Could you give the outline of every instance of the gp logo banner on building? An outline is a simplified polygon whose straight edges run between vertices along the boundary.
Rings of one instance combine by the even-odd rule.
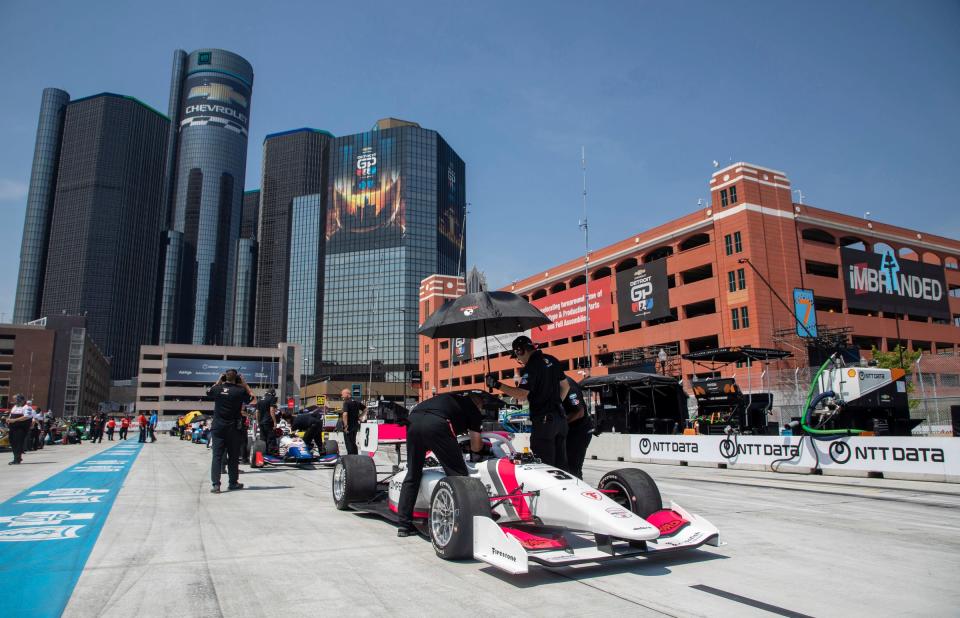
[[[848,307],[873,311],[883,310],[946,319],[950,318],[944,267],[905,259],[898,259],[891,250],[884,253],[868,252],[847,248],[841,248],[842,276]]]
[[[619,272],[616,274],[618,319],[621,326],[626,326],[670,316],[666,259],[660,259]]]
[[[530,302],[552,320],[551,324],[533,329],[530,336],[534,342],[540,343],[584,334],[586,319],[585,286],[579,286]],[[590,323],[592,332],[612,328],[612,313],[610,299],[610,277],[589,282]]]
[[[104,451],[72,466],[0,504],[0,577],[10,585],[0,587],[0,612],[5,616],[59,616],[63,612],[127,474],[143,445],[122,442],[117,446]]]
[[[630,443],[630,456],[639,459],[770,466],[775,465],[777,469],[802,468],[810,469],[819,467],[823,469],[936,475],[945,476],[960,476],[960,440],[949,438],[879,437],[844,437],[833,440],[815,440],[808,437],[792,436],[703,436],[632,435]]]

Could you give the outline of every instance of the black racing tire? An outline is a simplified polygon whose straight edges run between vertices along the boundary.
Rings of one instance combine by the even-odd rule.
[[[602,490],[616,490],[616,493],[607,493],[608,497],[612,498],[624,507],[629,509],[638,516],[645,518],[663,508],[661,495],[654,480],[645,471],[635,468],[623,468],[608,472],[601,479],[597,487]]]
[[[327,440],[323,442],[324,454],[326,455],[339,454],[339,449],[338,442],[335,440]]]
[[[348,510],[350,503],[369,501],[375,496],[377,489],[377,473],[375,463],[371,457],[363,455],[346,455],[339,458],[334,468],[332,488],[334,502],[338,510]]]
[[[251,468],[256,468],[263,467],[262,465],[258,465],[257,460],[257,454],[260,453],[262,458],[266,451],[266,443],[262,440],[256,440],[253,445],[250,454],[249,464]]]
[[[467,477],[455,476],[443,478],[436,483],[430,499],[430,515],[428,526],[431,542],[437,555],[444,560],[459,560],[473,557],[473,516],[491,516],[490,503],[488,494],[482,482],[478,479]]]

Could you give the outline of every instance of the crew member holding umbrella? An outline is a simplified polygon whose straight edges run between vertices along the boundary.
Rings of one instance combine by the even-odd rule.
[[[513,356],[524,366],[517,387],[504,384],[492,374],[486,375],[486,385],[490,388],[495,388],[518,400],[528,400],[532,430],[530,440],[530,448],[543,463],[566,469],[566,446],[567,424],[562,403],[569,390],[565,375],[557,359],[538,350],[528,336],[519,336],[512,343]]]

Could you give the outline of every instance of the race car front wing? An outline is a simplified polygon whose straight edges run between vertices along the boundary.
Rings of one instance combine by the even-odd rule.
[[[491,518],[479,516],[473,518],[473,541],[475,558],[511,574],[527,574],[530,561],[548,567],[560,567],[586,563],[597,563],[634,557],[646,557],[672,552],[694,549],[706,544],[714,546],[720,546],[719,531],[705,519],[684,510],[675,503],[671,503],[670,508],[690,523],[674,534],[661,536],[654,540],[642,541],[631,541],[586,533],[567,531],[563,533],[564,548],[529,549],[513,534],[507,532]]]

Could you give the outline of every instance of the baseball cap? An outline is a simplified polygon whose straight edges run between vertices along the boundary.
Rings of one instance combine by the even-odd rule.
[[[522,335],[514,339],[511,345],[512,356],[515,357],[518,350],[531,349],[536,349],[531,339],[528,336]]]

